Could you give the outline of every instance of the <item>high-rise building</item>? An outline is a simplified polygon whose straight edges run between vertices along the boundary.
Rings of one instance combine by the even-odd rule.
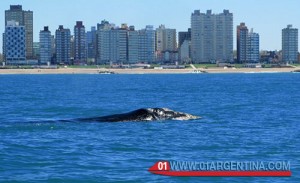
[[[282,29],[282,58],[283,62],[290,63],[294,63],[298,61],[298,30],[297,28],[293,28],[292,25],[288,25],[287,28]]]
[[[117,27],[113,24],[111,24],[107,21],[103,20],[100,24],[97,25],[98,30],[97,31],[98,55],[97,62],[101,64],[109,64],[114,63],[121,64],[126,63],[149,62],[155,62],[155,30],[153,30],[153,26],[146,26],[146,28],[138,31],[135,30],[133,25],[129,27],[123,23],[121,27]]]
[[[98,64],[105,64],[110,63],[110,31],[113,26],[112,24],[111,24],[107,21],[104,20],[101,22],[102,23],[97,25],[97,45],[98,43],[97,49],[98,49],[97,53],[98,57],[97,60]]]
[[[167,28],[166,29],[164,25],[160,25],[159,28],[156,29],[156,50],[157,60],[160,61],[173,61],[177,59],[170,59],[173,58],[169,55],[173,55],[174,52],[178,53],[177,52],[177,48],[176,33],[176,29],[171,29]]]
[[[192,61],[196,63],[204,63],[220,61],[223,62],[233,62],[233,14],[226,10],[219,14],[212,14],[212,10],[208,10],[205,14],[200,12],[200,10],[195,10],[191,16],[191,51]]]
[[[135,30],[134,26],[130,26],[129,28],[128,35],[128,62],[131,64],[138,63],[139,59],[138,55],[138,51],[139,47],[138,46],[139,35],[138,31]]]
[[[251,29],[250,34],[247,27],[244,22],[239,24],[241,25],[237,26],[237,62],[240,63],[250,63],[259,62],[260,58],[259,51],[259,34],[254,32],[253,33],[253,29]]]
[[[145,29],[140,30],[136,31],[134,28],[134,26],[130,26],[128,32],[128,62],[131,63],[139,63],[137,62],[151,63],[155,61],[155,30],[154,30],[152,25],[147,25]]]
[[[259,62],[260,58],[259,49],[259,34],[252,31],[254,30],[252,28],[249,34],[248,33],[247,48],[247,62],[256,63],[254,62]]]
[[[164,25],[160,25],[159,28],[156,29],[156,38],[155,43],[156,51],[161,52],[164,50],[164,33],[165,27]]]
[[[7,64],[12,65],[25,64],[26,62],[26,51],[25,26],[19,25],[19,23],[15,21],[8,21],[5,28],[4,39],[4,47],[3,45],[4,51],[4,55],[6,63]]]
[[[247,60],[247,45],[248,33],[248,29],[244,22],[239,24],[241,25],[237,26],[237,62],[240,63],[245,63]]]
[[[122,64],[127,62],[127,30],[128,28],[126,24],[122,24],[121,28],[115,26],[115,25],[111,24],[107,21],[102,21],[102,23],[98,25],[98,61],[102,64],[115,63]]]
[[[128,28],[126,24],[122,24],[121,28],[114,28],[110,30],[110,60],[111,62],[115,62],[121,64],[126,63],[127,61],[127,30]]]
[[[151,63],[155,61],[155,30],[153,30],[153,26],[151,25],[147,25],[146,28],[138,31],[139,35],[138,40],[138,59],[140,62],[144,62]]]
[[[18,22],[20,26],[24,26],[25,27],[26,51],[26,58],[28,59],[32,59],[33,57],[33,12],[31,11],[23,11],[21,5],[11,5],[10,8],[10,10],[6,10],[5,13],[5,25],[7,25],[7,22],[12,20]]]
[[[85,28],[82,22],[83,21],[77,21],[75,26],[74,27],[74,63],[78,65],[82,65],[87,63],[87,58],[86,41],[86,35]]]
[[[87,31],[86,36],[86,41],[87,55],[87,59],[89,63],[95,63],[97,58],[97,36],[96,27],[92,26],[90,31]]]
[[[164,25],[160,25],[159,28],[156,29],[156,51],[161,51],[159,52],[166,51],[175,51],[177,50],[176,33],[176,29],[171,29],[167,28],[166,29]]]
[[[55,34],[56,36],[55,42],[56,50],[56,62],[59,64],[71,64],[70,61],[71,48],[70,41],[71,40],[70,29],[66,29],[62,26],[64,25],[60,25]]]
[[[49,30],[48,26],[45,26],[43,30],[41,30],[39,34],[40,45],[40,63],[42,64],[46,64],[51,62],[52,54],[52,39],[51,32]]]

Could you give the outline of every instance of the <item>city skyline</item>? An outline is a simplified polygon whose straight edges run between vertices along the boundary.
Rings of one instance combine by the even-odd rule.
[[[149,2],[144,0],[135,0],[119,1],[115,0],[109,1],[98,1],[92,0],[87,3],[82,0],[70,1],[62,1],[54,0],[50,1],[22,0],[13,0],[9,1],[0,1],[2,15],[0,18],[1,23],[0,29],[4,33],[4,11],[9,9],[9,5],[22,5],[24,10],[29,10],[33,11],[34,21],[34,42],[39,41],[39,32],[44,26],[48,26],[50,31],[54,32],[59,25],[64,25],[64,27],[72,30],[77,21],[83,21],[87,31],[92,26],[96,26],[101,20],[105,19],[119,26],[123,23],[130,25],[134,25],[137,29],[141,29],[148,25],[153,25],[155,29],[162,24],[169,28],[178,30],[176,32],[185,31],[190,27],[190,17],[192,12],[198,9],[202,12],[206,12],[206,10],[212,10],[213,13],[218,13],[226,9],[233,13],[233,26],[236,27],[240,22],[244,22],[260,34],[260,48],[264,50],[281,50],[281,30],[289,24],[292,24],[294,28],[299,28],[300,22],[298,19],[300,12],[296,9],[300,3],[296,0],[291,0],[287,2],[275,2],[270,0],[260,1],[256,0],[251,2],[251,5],[246,5],[242,2],[231,0],[220,2],[216,0],[204,1],[199,2],[195,0],[181,1],[183,0],[166,0],[158,4],[153,2]],[[236,42],[234,42],[234,50],[236,50]],[[236,32],[234,31],[234,40],[236,37]],[[0,43],[2,48],[2,36]],[[76,12],[73,16],[71,12]]]

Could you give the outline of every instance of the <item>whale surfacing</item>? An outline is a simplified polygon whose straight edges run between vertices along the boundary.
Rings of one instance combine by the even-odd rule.
[[[122,122],[131,121],[135,122],[142,121],[151,121],[172,120],[192,120],[201,118],[201,117],[181,112],[177,112],[169,109],[167,108],[143,108],[136,110],[126,113],[111,115],[99,117],[79,119],[81,121],[87,121],[108,122]]]

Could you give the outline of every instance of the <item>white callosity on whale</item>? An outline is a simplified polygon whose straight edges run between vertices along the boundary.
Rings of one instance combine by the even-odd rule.
[[[148,108],[145,110],[148,110],[150,114],[153,114],[155,118],[151,120],[165,120],[169,119],[176,120],[185,120],[198,119],[201,117],[181,112],[177,112],[167,108]]]

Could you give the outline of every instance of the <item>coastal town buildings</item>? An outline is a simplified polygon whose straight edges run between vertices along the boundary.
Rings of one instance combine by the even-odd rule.
[[[280,60],[279,58],[280,56],[281,51],[277,51],[261,50],[260,53],[260,62],[270,64],[279,64]]]
[[[259,38],[259,34],[252,31],[254,30],[252,28],[250,32],[249,31],[246,25],[242,22],[238,27],[237,25],[237,63],[243,63],[241,64],[248,63],[259,62],[260,58],[259,49],[259,43],[260,45]]]
[[[24,26],[25,30],[26,48],[26,58],[28,59],[32,59],[33,57],[33,12],[31,11],[26,11],[22,10],[22,6],[20,5],[11,5],[9,10],[5,10],[5,27],[8,23],[8,21],[14,21],[19,23],[19,26]]]
[[[233,14],[228,11],[230,10],[224,10],[223,13],[217,14],[213,14],[211,10],[209,10],[205,13],[200,13],[200,10],[195,10],[191,16],[191,51],[192,61],[195,63],[204,63],[227,62],[233,62]]]
[[[47,64],[51,62],[52,54],[52,36],[50,31],[49,30],[48,26],[45,26],[43,30],[41,30],[39,34],[39,38],[40,42],[39,41],[40,60],[40,64]]]
[[[286,63],[294,63],[298,62],[298,29],[293,27],[292,25],[287,25],[287,27],[283,29],[282,30],[282,61]]]
[[[59,64],[70,64],[71,48],[71,42],[70,44],[71,36],[70,29],[67,29],[62,26],[64,25],[60,25],[58,29],[56,30],[55,35],[56,35],[55,37],[56,57],[56,63]]]
[[[113,64],[111,63],[123,64],[143,62],[147,62],[151,63],[155,61],[155,30],[153,30],[153,26],[148,26],[144,29],[136,31],[133,26],[128,27],[127,24],[122,24],[121,27],[118,27],[113,24],[111,24],[107,21],[102,21],[98,26],[97,34],[98,38],[98,63],[103,64]]]
[[[74,64],[79,65],[83,65],[87,63],[87,59],[86,44],[86,37],[85,26],[84,26],[82,21],[77,21],[75,26],[74,27],[74,49],[73,47],[74,55]]]
[[[40,33],[39,42],[33,42],[33,11],[23,11],[22,5],[11,5],[9,10],[5,10],[5,29],[3,35],[3,61],[10,58],[8,45],[12,42],[18,42],[17,47],[20,48],[23,43],[16,37],[6,34],[6,30],[7,26],[15,30],[25,29],[25,62],[22,54],[18,54],[15,59],[20,61],[11,61],[7,63],[21,64],[38,63],[45,64],[49,63],[54,64],[75,64],[79,65],[92,64],[114,64],[123,65],[139,63],[171,64],[184,63],[221,63],[228,62],[232,63],[234,59],[240,64],[255,63],[262,61],[266,63],[280,63],[282,61],[286,63],[293,63],[298,62],[299,58],[298,49],[298,30],[291,25],[289,25],[282,30],[282,50],[278,50],[275,58],[274,53],[259,55],[260,43],[260,35],[247,27],[245,23],[240,23],[236,28],[236,42],[237,50],[233,50],[233,15],[229,10],[225,10],[221,13],[216,14],[209,10],[201,13],[199,9],[193,11],[190,18],[191,27],[187,31],[183,31],[176,33],[176,29],[168,28],[162,24],[155,28],[151,25],[137,31],[134,26],[128,26],[124,24],[117,26],[104,20],[96,26],[92,26],[90,31],[86,31],[82,21],[77,21],[74,27],[74,35],[71,35],[71,31],[60,26],[53,36],[46,26]],[[17,30],[14,34],[19,34]]]

